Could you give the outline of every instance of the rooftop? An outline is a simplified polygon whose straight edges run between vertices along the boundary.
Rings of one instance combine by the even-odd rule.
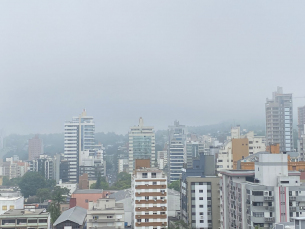
[[[73,194],[90,194],[103,193],[103,189],[78,189],[74,191]]]
[[[13,210],[9,210],[1,215],[0,214],[0,218],[2,216],[15,216],[32,215],[47,215],[50,213],[46,212],[46,209],[33,209],[29,210],[21,209],[11,209]]]
[[[78,224],[79,225],[83,225],[85,219],[87,215],[87,210],[83,208],[77,206],[72,208],[71,208],[63,212],[54,223],[53,225],[55,226],[58,224],[68,220]]]
[[[8,201],[17,200],[24,197],[21,196],[15,197],[4,197],[0,196],[0,201]]]

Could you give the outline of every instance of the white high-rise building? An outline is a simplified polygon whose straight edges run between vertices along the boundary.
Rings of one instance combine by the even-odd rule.
[[[180,176],[182,173],[182,169],[184,164],[187,160],[186,155],[186,127],[183,125],[179,125],[179,121],[175,121],[173,126],[169,126],[169,137],[168,158],[168,171],[169,181],[171,182],[177,180],[179,180]]]
[[[151,167],[154,167],[155,161],[155,138],[154,127],[150,126],[144,126],[144,123],[142,117],[139,120],[139,125],[137,126],[131,127],[129,134],[129,173],[132,173],[134,168],[134,163],[136,159],[150,159],[151,163]]]
[[[280,152],[289,152],[293,150],[293,115],[292,98],[292,94],[284,94],[282,88],[278,87],[276,92],[273,92],[273,96],[272,99],[267,99],[265,106],[266,112],[266,144],[268,145],[278,143],[280,144]]]
[[[136,160],[135,165],[136,163],[134,172],[132,176],[132,182],[131,186],[132,190],[132,228],[139,229],[149,228],[150,229],[163,229],[167,228],[168,216],[168,206],[167,201],[168,197],[167,193],[167,180],[166,176],[163,171],[156,168],[149,168],[150,162],[149,160]]]
[[[71,121],[65,122],[65,131],[64,150],[64,154],[65,160],[69,161],[69,167],[68,178],[69,182],[78,182],[79,173],[80,155],[79,157],[81,151],[89,150],[90,151],[94,149],[95,145],[95,124],[92,116],[87,116],[86,111],[87,110],[83,110],[82,114],[78,117],[73,117]]]

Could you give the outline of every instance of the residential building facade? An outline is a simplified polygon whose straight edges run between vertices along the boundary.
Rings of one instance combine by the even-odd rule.
[[[287,154],[259,154],[259,159],[255,164],[255,170],[227,170],[221,171],[222,175],[220,186],[220,192],[221,228],[231,229],[236,228],[253,228],[257,227],[268,228],[272,228],[274,223],[285,222],[289,222],[291,218],[305,215],[305,186],[300,185],[300,172],[296,171],[288,171],[287,163],[288,159]]]
[[[194,168],[189,168],[183,169],[181,183],[181,189],[180,196],[181,202],[180,211],[181,219],[191,228],[206,228],[217,229],[220,227],[220,223],[219,218],[220,218],[219,195],[219,182],[220,178],[216,176],[214,156],[210,155],[204,155],[204,153],[200,153],[200,159],[193,160]]]
[[[184,165],[185,162],[186,164],[186,127],[183,125],[179,125],[179,121],[175,121],[173,126],[169,126],[169,130],[168,131],[169,135],[168,158],[167,162],[168,166],[168,176],[169,182],[179,180],[180,176],[182,173],[182,169]]]
[[[43,143],[41,139],[40,140],[39,135],[35,135],[32,139],[29,139],[28,144],[28,152],[29,156],[28,159],[31,160],[36,159],[34,158],[39,158],[39,155],[43,154]]]
[[[95,145],[95,124],[92,116],[87,116],[86,110],[83,110],[82,114],[78,117],[73,117],[71,121],[65,122],[64,158],[68,161],[69,165],[68,176],[68,182],[78,182],[79,174],[80,155],[81,151],[89,150],[93,150]]]
[[[16,209],[23,209],[24,207],[24,197],[22,196],[12,196],[8,197],[2,196],[0,198],[0,215],[9,210]]]
[[[87,213],[87,228],[90,229],[100,228],[119,229],[124,229],[124,224],[125,220],[124,213],[124,205],[121,203],[116,203],[115,199],[111,198],[104,198],[102,199],[98,199],[97,202],[89,202],[89,207]]]
[[[167,211],[168,207],[167,198],[167,179],[163,171],[156,168],[149,168],[150,160],[136,160],[135,165],[136,163],[134,172],[132,176],[132,194],[131,198],[132,202],[132,208],[133,212],[132,217],[132,228],[142,228],[163,229],[167,228],[168,217]]]
[[[46,209],[31,209],[30,211],[25,209],[12,209],[0,215],[0,221],[1,229],[22,228],[49,229],[50,227],[50,216],[49,212],[46,212]]]
[[[279,143],[281,152],[288,152],[293,151],[293,115],[292,98],[292,94],[284,94],[282,88],[278,87],[276,92],[273,92],[272,99],[267,99],[265,104],[266,118],[266,145],[277,143]]]
[[[130,128],[129,137],[129,171],[130,175],[133,172],[135,160],[140,159],[150,159],[151,165],[151,167],[154,167],[155,163],[155,138],[154,127],[150,126],[144,126],[144,123],[142,117],[140,117],[138,126],[135,126]]]

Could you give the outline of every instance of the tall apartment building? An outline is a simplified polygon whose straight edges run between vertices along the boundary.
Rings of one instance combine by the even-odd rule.
[[[39,172],[41,174],[47,179],[52,179],[56,181],[57,182],[59,181],[60,167],[60,158],[61,160],[60,154],[58,154],[53,157],[46,155],[40,155],[39,158],[34,159],[31,161],[29,161],[29,171]]]
[[[38,158],[39,158],[39,155],[43,154],[43,143],[41,139],[40,140],[39,135],[35,135],[32,139],[29,139],[28,144],[28,153],[29,155],[28,159],[31,160]]]
[[[135,164],[135,168],[134,172],[132,176],[132,182],[131,186],[132,190],[132,197],[131,195],[132,203],[132,222],[133,228],[138,228],[163,229],[167,228],[168,216],[167,212],[168,207],[167,200],[167,180],[166,176],[163,171],[156,168],[149,168],[150,162],[149,160],[136,160]]]
[[[103,199],[99,199],[95,202],[91,201],[89,202],[89,206],[87,212],[87,229],[101,228],[122,229],[126,228],[124,226],[125,218],[124,207],[123,203],[116,203],[115,199],[111,198],[101,198]]]
[[[100,176],[106,176],[106,163],[103,159],[101,151],[96,151],[96,153],[92,153],[88,150],[84,150],[86,151],[81,151],[79,158],[79,163],[80,161],[79,168],[79,175],[88,174],[88,179],[91,180],[96,180],[99,173],[102,175]]]
[[[215,161],[213,155],[204,155],[202,152],[200,155],[200,159],[195,159],[192,164],[193,164],[193,168],[189,168],[183,169],[181,183],[181,188],[180,197],[181,201],[180,210],[182,219],[189,227],[194,228],[205,228],[218,229],[220,226],[219,220],[220,216],[219,197],[219,182],[220,178],[216,176],[215,169]]]
[[[168,129],[169,136],[168,157],[168,170],[169,182],[176,181],[174,180],[179,180],[180,175],[182,174],[182,169],[184,165],[185,162],[186,164],[186,127],[183,125],[179,125],[179,121],[175,121],[173,126],[169,126],[169,131]]]
[[[155,138],[154,127],[150,126],[144,126],[144,122],[141,116],[139,120],[139,125],[130,128],[129,137],[129,173],[132,173],[134,166],[135,160],[140,159],[150,159],[151,161],[151,166],[154,167],[155,163]]]
[[[288,159],[287,154],[259,154],[259,161],[255,163],[255,170],[227,170],[221,171],[222,175],[220,186],[220,212],[221,228],[231,229],[236,228],[253,228],[257,227],[268,228],[272,228],[274,223],[285,222],[289,222],[292,217],[305,216],[305,186],[301,185],[300,180],[300,172],[294,171],[288,171],[287,163]]]
[[[163,170],[167,164],[168,157],[167,155],[167,151],[165,150],[161,151],[157,151],[157,160],[158,168]]]
[[[0,163],[0,174],[9,178],[10,179],[14,178],[21,177],[28,171],[28,162],[25,162],[21,161],[17,155],[14,155],[14,156],[10,158],[6,158],[5,161]]]
[[[79,156],[81,151],[90,150],[94,149],[95,141],[95,124],[92,116],[87,116],[86,112],[84,109],[82,113],[79,117],[73,117],[71,121],[65,122],[65,129],[64,152],[64,158],[68,161],[69,165],[68,177],[68,181],[73,182],[78,182],[79,172]]]
[[[217,161],[217,170],[218,172],[225,169],[237,169],[237,162],[242,159],[247,157],[247,156],[255,154],[262,151],[266,151],[265,141],[265,137],[261,136],[257,136],[251,131],[244,135],[240,135],[240,127],[236,127],[231,129],[231,136],[224,145],[219,151]]]
[[[305,118],[305,106],[301,107],[298,107],[298,138],[301,138],[301,135],[304,134]]]
[[[278,87],[276,92],[273,92],[272,99],[267,99],[265,106],[266,116],[266,145],[277,143],[279,143],[281,152],[288,152],[293,150],[293,115],[292,98],[292,94],[284,94],[282,88]]]
[[[186,144],[186,162],[187,168],[192,168],[193,166],[193,162],[194,158],[200,157],[199,156],[200,154],[205,152],[205,146],[204,142],[199,140],[195,140],[187,139]]]

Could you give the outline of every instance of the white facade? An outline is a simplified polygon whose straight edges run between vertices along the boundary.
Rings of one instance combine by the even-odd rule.
[[[287,160],[288,162],[287,154],[259,154],[259,162],[255,162],[255,171],[243,170],[227,170],[221,171],[222,177],[220,184],[221,228],[256,228],[254,227],[269,228],[275,225],[273,223],[288,222],[294,217],[305,216],[305,186],[301,185],[300,180],[300,172],[294,171],[288,171]]]
[[[66,188],[70,190],[70,195],[77,189],[78,185],[77,183],[72,183],[68,182],[66,183],[62,183],[61,179],[60,181],[59,179],[59,183],[55,186],[59,186],[61,188]]]
[[[125,168],[129,166],[129,160],[127,159],[118,159],[118,173],[125,172],[124,168],[125,166]]]
[[[157,151],[157,160],[158,168],[160,169],[164,169],[164,168],[167,164],[167,151]]]
[[[133,206],[132,227],[138,229],[163,229],[167,228],[168,216],[167,211],[168,207],[167,200],[167,180],[165,175],[162,170],[151,168],[147,168],[145,169],[136,169],[132,178],[132,204]]]
[[[68,160],[69,164],[68,180],[71,182],[78,182],[79,172],[80,157],[79,156],[80,152],[86,150],[90,150],[94,148],[95,140],[95,124],[92,117],[87,115],[85,109],[79,117],[73,117],[72,120],[65,123],[65,131],[64,150],[64,154],[65,160]]]
[[[24,207],[24,197],[20,196],[18,197],[0,197],[0,215],[7,211],[11,209],[23,209]]]
[[[121,203],[116,203],[115,199],[110,198],[106,198],[104,199],[99,199],[95,202],[90,201],[89,206],[87,212],[87,228],[104,228],[123,229],[124,227],[125,218],[124,209],[124,205]]]
[[[131,174],[134,168],[134,164],[136,159],[150,159],[151,163],[151,167],[154,167],[155,159],[155,138],[154,127],[148,126],[144,126],[143,118],[139,118],[139,125],[130,128],[129,137],[129,173]]]

